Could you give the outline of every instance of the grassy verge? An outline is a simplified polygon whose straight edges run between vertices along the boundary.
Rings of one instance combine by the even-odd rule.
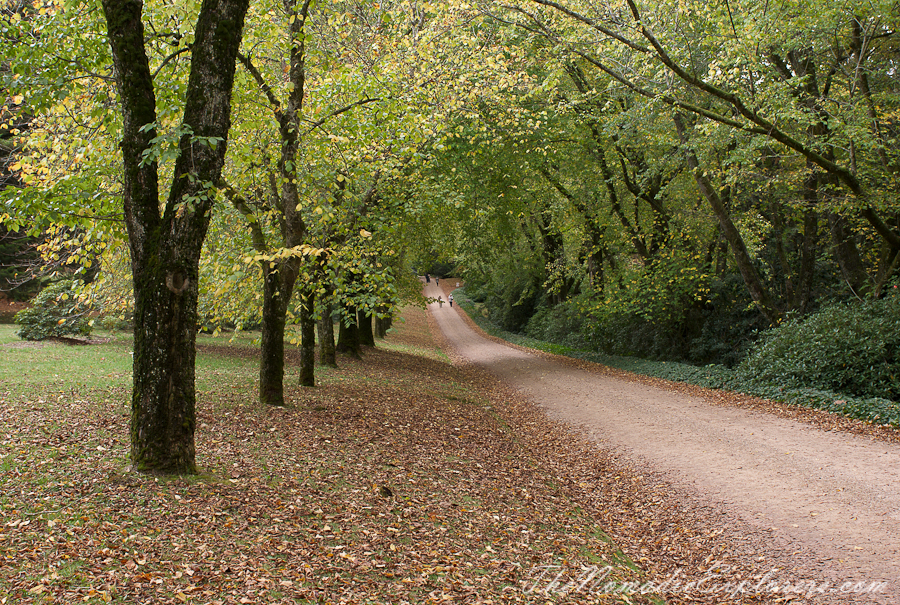
[[[783,385],[743,379],[730,369],[720,365],[698,366],[673,362],[661,362],[631,357],[607,355],[534,339],[502,330],[486,317],[482,306],[475,303],[461,289],[454,292],[454,298],[479,327],[487,333],[515,344],[573,358],[580,359],[647,376],[691,384],[708,388],[721,389],[774,401],[833,412],[849,417],[883,425],[900,427],[900,403],[886,399],[853,397],[826,390],[807,388],[787,388]]]
[[[474,385],[434,347],[422,311],[410,311],[395,333],[359,361],[340,359],[341,368],[319,373],[320,387],[303,390],[290,375],[287,409],[264,408],[255,403],[256,349],[246,343],[203,337],[198,340],[198,477],[153,478],[128,471],[128,402],[130,395],[130,337],[110,334],[102,344],[21,346],[0,329],[0,591],[5,603],[414,603],[659,602],[649,595],[616,593],[623,583],[643,584],[648,577],[617,547],[567,485],[572,482],[523,442],[522,434],[504,420],[492,393]],[[585,568],[602,570],[603,581],[575,591]]]

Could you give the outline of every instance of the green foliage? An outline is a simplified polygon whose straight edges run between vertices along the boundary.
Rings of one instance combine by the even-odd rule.
[[[495,273],[491,276],[489,281],[473,286],[476,291],[473,298],[484,300],[492,321],[499,327],[505,331],[516,332],[523,330],[533,313],[537,305],[544,296],[539,286],[539,281],[536,276],[524,271],[507,270]]]
[[[115,315],[105,315],[100,317],[96,323],[104,330],[111,332],[121,332],[130,330],[132,327],[132,322]]]
[[[586,348],[587,344],[583,332],[585,318],[577,304],[572,301],[568,301],[554,306],[541,306],[529,320],[524,330],[526,335],[534,339],[557,343],[566,346],[578,348]]]
[[[708,300],[710,277],[701,254],[690,251],[692,247],[689,242],[681,242],[685,247],[670,246],[659,251],[652,261],[645,264],[635,261],[629,262],[623,269],[619,282],[609,286],[605,299],[597,303],[595,310],[602,322],[602,316],[611,315],[638,316],[654,324],[681,320],[694,302],[702,303]]]
[[[449,261],[434,261],[429,264],[424,272],[440,278],[446,276],[454,275],[456,272],[456,263]]]
[[[12,300],[21,301],[27,299],[40,288],[40,280],[32,279],[28,272],[28,265],[35,261],[37,254],[34,249],[35,240],[22,233],[11,232],[4,225],[0,224],[0,292]]]
[[[88,310],[79,299],[77,282],[67,280],[54,283],[43,290],[35,299],[32,306],[16,314],[15,322],[22,327],[16,332],[22,339],[35,341],[55,337],[90,334],[91,327],[86,316]]]
[[[111,240],[99,257],[99,271],[95,279],[80,291],[81,299],[89,306],[100,314],[99,320],[105,329],[116,330],[130,329],[134,311],[134,293],[132,285],[130,259],[127,247],[121,240]]]
[[[900,399],[900,297],[893,288],[891,295],[879,300],[869,300],[848,304],[835,304],[803,319],[791,320],[765,333],[746,359],[737,369],[743,380],[778,384],[785,388],[807,388],[824,389],[861,397],[882,397],[895,400]]]
[[[659,360],[680,361],[702,365],[716,363],[732,367],[741,361],[748,347],[756,338],[756,330],[765,328],[765,322],[750,305],[750,299],[738,276],[729,273],[719,277],[705,276],[702,282],[695,282],[696,287],[704,291],[702,299],[694,299],[682,284],[665,295],[665,288],[673,278],[677,282],[681,278],[668,276],[652,285],[652,280],[645,277],[632,284],[619,284],[617,290],[607,298],[613,303],[608,305],[586,298],[582,305],[589,317],[584,324],[585,338],[596,351],[611,355],[641,356]],[[641,292],[656,292],[656,299],[669,298],[665,301],[648,302],[648,307],[656,306],[665,313],[641,312]],[[688,276],[696,276],[696,272],[687,265],[683,268]]]

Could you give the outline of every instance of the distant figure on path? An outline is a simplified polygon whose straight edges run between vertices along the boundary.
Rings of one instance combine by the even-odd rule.
[[[438,302],[441,308],[443,307],[444,301],[440,295],[438,298]],[[436,280],[437,282],[437,277]]]
[[[451,309],[453,306],[454,297],[453,297],[452,293],[448,295],[448,299]]]
[[[437,287],[439,284],[439,279],[436,275],[435,279],[435,283]]]
[[[430,275],[426,273],[425,276],[426,283],[430,283]]]

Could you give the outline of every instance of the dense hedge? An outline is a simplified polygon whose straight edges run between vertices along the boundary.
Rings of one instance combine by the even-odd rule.
[[[85,306],[79,302],[74,282],[69,280],[54,283],[45,288],[33,301],[32,306],[17,313],[14,321],[21,326],[17,333],[22,339],[36,341],[54,337],[60,337],[72,335],[88,335],[91,331]]]
[[[743,381],[764,384],[777,384],[785,388],[803,388],[824,389],[863,398],[878,397],[900,400],[900,296],[893,287],[890,295],[879,300],[869,300],[847,304],[835,304],[805,318],[789,321],[764,333],[737,370]]]

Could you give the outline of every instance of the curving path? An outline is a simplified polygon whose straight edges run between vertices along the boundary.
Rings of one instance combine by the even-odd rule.
[[[819,582],[888,581],[887,589],[862,601],[876,603],[900,603],[900,447],[849,434],[833,432],[748,409],[713,404],[707,400],[587,371],[484,338],[467,324],[454,307],[434,303],[428,306],[448,342],[464,357],[524,393],[552,417],[584,428],[595,440],[699,494],[750,525],[772,532],[779,539],[818,561]],[[448,297],[432,283],[426,285],[425,295]]]

